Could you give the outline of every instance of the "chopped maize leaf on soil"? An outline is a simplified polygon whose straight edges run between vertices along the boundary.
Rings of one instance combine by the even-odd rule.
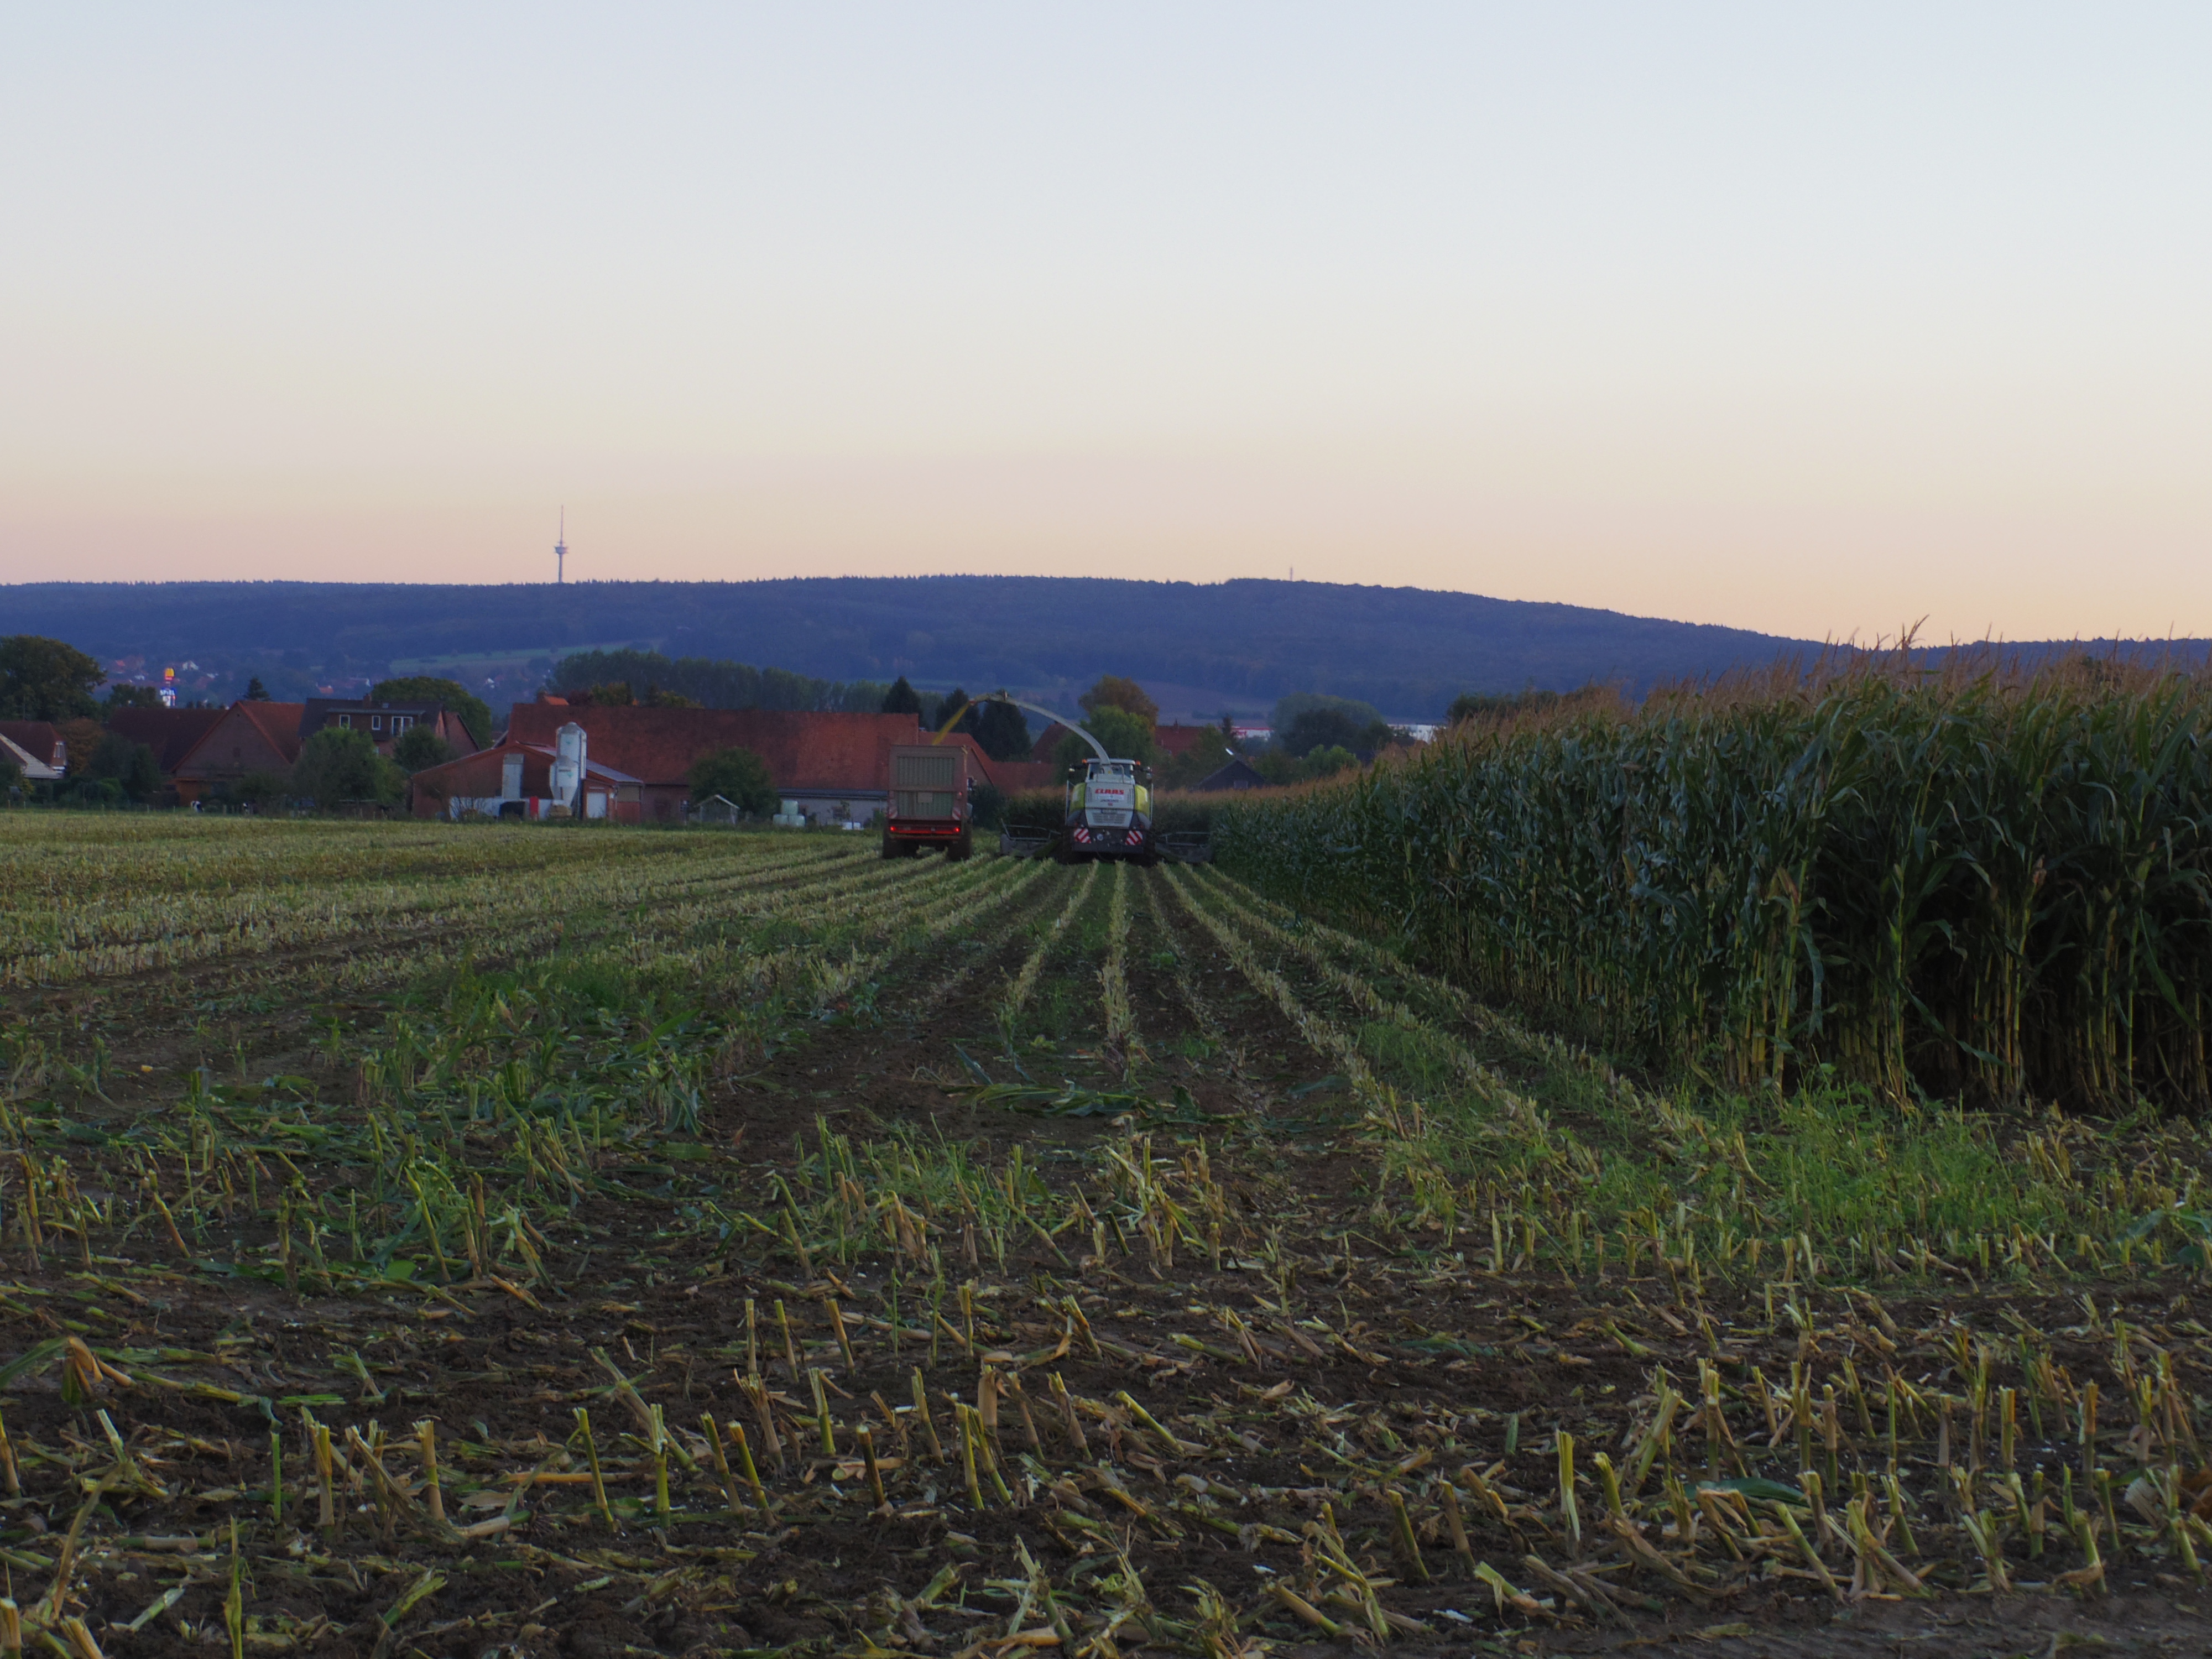
[[[872,838],[827,835],[15,815],[0,821],[0,1650],[90,1654],[990,1656],[1309,1652],[2001,1655],[2203,1652],[2212,1620],[2205,1135],[2186,1117],[1968,1111],[1856,1087],[1682,1081],[1572,1046],[1347,920],[1343,932],[1207,867],[879,860]]]

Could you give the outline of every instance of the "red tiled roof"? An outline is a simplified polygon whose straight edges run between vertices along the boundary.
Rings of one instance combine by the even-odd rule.
[[[574,721],[586,731],[587,756],[635,775],[649,786],[683,786],[694,763],[724,748],[744,747],[760,754],[777,789],[789,793],[878,792],[886,787],[888,747],[919,740],[919,720],[913,714],[892,714],[560,705],[532,702],[513,705],[508,741],[551,746],[560,726]]]
[[[242,700],[234,702],[178,757],[179,769],[209,743],[228,719],[234,715],[249,722],[289,767],[298,759],[301,741],[297,727],[306,705],[297,702],[255,702]]]
[[[971,733],[953,732],[942,739],[945,744],[958,744],[970,751],[972,774],[1006,793],[1046,786],[1059,781],[1058,769],[1048,763],[1031,761],[1002,761],[991,758]],[[917,740],[926,742],[930,740],[925,736]]]
[[[478,793],[496,793],[503,776],[505,756],[520,752],[526,759],[524,793],[544,794],[550,788],[549,778],[551,766],[557,757],[554,748],[511,738],[489,749],[475,751],[416,772],[411,781],[419,786],[428,781],[446,785],[445,793],[455,793],[472,781],[482,785]],[[587,778],[619,786],[636,785],[642,781],[586,753],[586,771]]]
[[[30,778],[42,780],[60,771],[48,759],[33,755],[0,732],[0,766],[14,767]]]
[[[1184,753],[1214,728],[1206,726],[1155,725],[1153,731],[1154,742],[1164,756],[1177,756]],[[1034,758],[1041,762],[1050,761],[1061,739],[1073,729],[1065,723],[1055,723],[1048,727],[1031,750]]]
[[[1053,787],[1065,781],[1060,769],[1050,762],[1028,761],[992,761],[988,763],[988,777],[1004,793],[1010,794],[1020,791]]]
[[[1153,735],[1155,742],[1163,753],[1169,756],[1178,756],[1186,752],[1210,732],[1218,731],[1213,726],[1173,725],[1155,725]]]
[[[58,728],[52,722],[21,720],[0,720],[0,733],[43,766],[57,766],[65,762],[64,744]]]
[[[159,769],[165,775],[172,774],[191,749],[222,720],[227,710],[217,708],[127,708],[112,711],[107,719],[108,728],[135,743],[145,744],[153,750]]]
[[[303,702],[254,702],[243,700],[233,705],[233,711],[241,714],[258,729],[264,737],[289,762],[297,761],[302,741],[299,727],[306,708]]]

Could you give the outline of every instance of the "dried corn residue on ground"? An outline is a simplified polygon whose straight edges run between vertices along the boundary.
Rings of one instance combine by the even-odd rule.
[[[998,860],[884,864],[860,836],[0,817],[6,1177],[0,1184],[0,1568],[30,1651],[432,1654],[1236,1655],[1285,1650],[1826,1654],[2052,1652],[2078,1633],[2123,1654],[2200,1648],[2207,1592],[2202,1135],[2182,1122],[1911,1114],[1848,1095],[1746,1102],[1628,1077],[1397,959],[1202,870],[1073,870]]]

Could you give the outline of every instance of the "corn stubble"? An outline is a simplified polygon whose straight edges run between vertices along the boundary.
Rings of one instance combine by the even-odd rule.
[[[680,920],[577,915],[562,960],[414,975],[406,1006],[329,1046],[313,1074],[228,1081],[204,1066],[165,1112],[113,1115],[64,1026],[9,1032],[0,1304],[21,1338],[0,1380],[0,1480],[54,1517],[51,1533],[9,1538],[0,1634],[70,1651],[154,1630],[240,1651],[503,1642],[544,1652],[588,1615],[647,1640],[875,1654],[1180,1651],[1220,1659],[1316,1637],[1380,1645],[1688,1620],[1713,1629],[1861,1601],[2011,1592],[2100,1598],[2118,1581],[2197,1582],[2212,1506],[2190,1374],[2208,1333],[2183,1227],[2115,1231],[2116,1188],[2183,1214],[2203,1148],[2179,1129],[2141,1125],[2123,1146],[2055,1119],[1994,1165],[1911,1162],[1875,1127],[1860,1145],[1631,1077],[1351,929],[1336,933],[1218,873],[1115,872],[1106,893],[1108,972],[1079,974],[1119,1115],[1084,1119],[1052,1146],[991,1129],[966,1140],[827,1114],[785,1146],[732,1146],[723,1099],[736,1069],[775,1052],[836,1057],[884,983],[942,1007],[941,943],[967,934],[1012,955],[976,1020],[1015,1055],[1029,995],[1069,967],[1066,927],[1100,878],[989,860],[926,870],[706,845],[691,865],[641,838]],[[1248,1033],[1334,1079],[1326,1110],[1258,1072],[1179,1071],[1229,1112],[1164,1099],[1173,1053],[1151,1024],[1172,996],[1214,1046]],[[951,1065],[918,1085],[963,1110],[987,1099]],[[1812,1176],[1881,1150],[1888,1166],[1849,1192]]]

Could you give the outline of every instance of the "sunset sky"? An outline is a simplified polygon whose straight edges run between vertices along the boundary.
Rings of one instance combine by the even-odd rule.
[[[2192,6],[1291,5],[18,6],[0,72],[0,580],[264,577],[494,582],[550,579],[556,511],[567,505],[572,580],[970,571],[1192,578],[1270,575],[1451,588],[1813,635],[2212,635],[2212,13]]]

